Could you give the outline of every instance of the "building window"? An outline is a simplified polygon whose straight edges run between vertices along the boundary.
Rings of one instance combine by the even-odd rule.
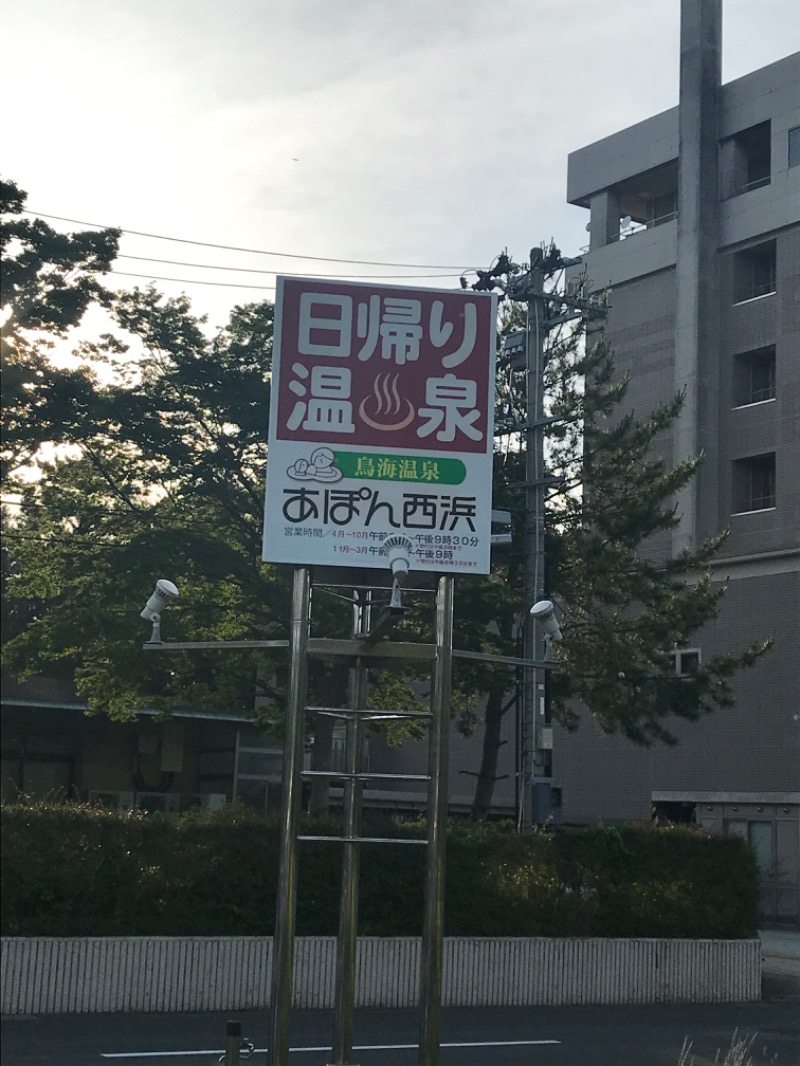
[[[696,824],[696,803],[684,801],[653,801],[651,809],[651,820],[656,824],[664,825],[677,824]]]
[[[54,802],[64,800],[74,793],[75,761],[73,738],[67,734],[57,733],[28,734],[23,737],[9,737],[5,731],[3,738],[3,800],[16,801],[20,795],[36,799],[47,799]]]
[[[346,771],[347,742],[346,725],[337,723],[334,727],[331,745],[330,768],[332,772],[342,773]],[[369,772],[370,758],[369,741],[365,739],[362,747],[359,771],[363,773]]]
[[[610,239],[625,239],[640,231],[672,222],[677,217],[678,183],[678,164],[675,160],[637,175],[614,187],[613,194],[617,202],[620,225],[619,233]]]
[[[737,303],[774,293],[776,289],[776,242],[771,240],[735,253],[733,267],[733,302]]]
[[[733,360],[733,407],[741,407],[775,399],[776,395],[776,364],[775,345],[736,354]]]
[[[788,167],[800,166],[800,126],[792,128],[788,132]]]
[[[683,677],[689,676],[696,671],[701,662],[701,650],[697,648],[691,649],[683,649],[677,650],[672,653],[672,657],[674,662],[676,676]]]
[[[722,183],[722,198],[729,198],[769,184],[771,171],[771,123],[767,121],[742,131],[722,142],[721,149]]]
[[[774,874],[773,831],[772,822],[749,821],[747,839],[754,851],[759,868],[762,877],[771,878]]]
[[[334,726],[331,744],[331,759],[330,764],[332,772],[342,773],[345,769],[346,737],[346,726],[338,724]]]
[[[773,843],[773,823],[740,819],[733,819],[725,821],[725,828],[727,833],[732,836],[738,836],[748,841],[754,852],[759,869],[762,878],[771,879],[775,876],[775,861]]]
[[[733,513],[743,513],[775,508],[776,504],[776,471],[775,453],[753,456],[733,461],[732,501],[733,505]]]

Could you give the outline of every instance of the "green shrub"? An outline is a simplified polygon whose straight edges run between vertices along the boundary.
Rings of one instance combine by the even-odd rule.
[[[2,807],[2,934],[27,936],[204,935],[269,935],[273,932],[279,855],[279,826],[234,804],[218,812],[192,811],[176,816],[43,803]],[[758,872],[751,848],[741,839],[714,836],[693,827],[601,826],[549,834],[520,835],[508,824],[453,821],[448,828],[445,932],[454,936],[575,936],[735,938],[755,935],[758,924]],[[360,933],[379,936],[418,935],[422,928],[425,869],[424,846],[378,844],[361,846]],[[303,842],[299,845],[297,931],[301,935],[335,935],[338,922],[342,846],[332,842]],[[424,838],[425,826],[384,824],[363,828],[371,836]],[[304,823],[304,834],[338,834],[336,820]]]

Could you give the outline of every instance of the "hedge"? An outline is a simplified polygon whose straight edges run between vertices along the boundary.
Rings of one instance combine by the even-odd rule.
[[[235,805],[217,812],[191,811],[177,816],[44,803],[5,805],[1,811],[1,933],[16,936],[156,936],[270,935],[273,931],[279,847],[278,825]],[[694,827],[604,826],[544,834],[517,834],[509,824],[452,821],[448,827],[445,932],[451,936],[570,936],[744,938],[756,934],[758,915],[758,871],[751,847],[739,838],[716,836]],[[421,931],[425,848],[376,844],[362,846],[359,933],[376,936],[418,935]],[[337,928],[341,848],[335,843],[300,842],[297,934],[332,935]],[[424,825],[399,826],[389,823],[370,829],[380,836],[424,836]],[[334,820],[306,825],[303,832],[336,833]]]

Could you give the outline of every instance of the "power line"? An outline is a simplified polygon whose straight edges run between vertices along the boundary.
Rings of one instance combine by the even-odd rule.
[[[275,286],[265,286],[242,282],[231,282],[209,281],[196,279],[176,278],[146,274],[113,270],[108,270],[107,274],[145,279],[145,280],[171,282],[189,285],[198,285],[222,287],[230,287],[240,289],[245,288],[273,292],[277,291]],[[311,275],[319,277],[325,277],[325,275]],[[288,275],[292,276],[309,276],[307,275]]]
[[[39,217],[62,221],[72,224],[100,229],[117,229],[126,234],[205,247],[242,252],[249,254],[268,255],[284,258],[289,258],[367,266],[394,267],[409,269],[464,270],[463,265],[445,264],[392,263],[383,261],[370,261],[318,256],[254,249],[180,238],[134,230],[116,226],[108,226],[27,209],[23,209],[23,213]]]
[[[116,258],[190,267],[194,268],[246,273],[275,275],[276,271],[252,268],[246,268],[189,262],[123,254],[119,254]],[[416,275],[383,274],[379,275],[373,274],[310,274],[306,273],[300,274],[282,271],[282,276],[299,277],[357,279],[386,279],[411,280],[419,278],[448,278],[459,277],[460,274],[445,274],[441,273]]]
[[[152,275],[111,270],[107,273],[122,276],[140,278],[153,281],[160,281],[173,282],[182,284],[240,288],[258,289],[263,291],[276,292],[276,286],[264,286],[245,283],[230,283],[178,278],[169,278]]]

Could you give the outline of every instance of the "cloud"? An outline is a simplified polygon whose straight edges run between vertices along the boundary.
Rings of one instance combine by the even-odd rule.
[[[355,259],[473,265],[488,263],[503,246],[524,259],[531,244],[554,237],[571,254],[584,242],[585,214],[564,203],[568,152],[678,103],[680,5],[621,0],[606,6],[591,0],[458,0],[457,4],[420,0],[230,0],[28,0],[5,15],[4,96],[21,102],[5,114],[5,164],[38,210],[214,242]],[[792,51],[791,32],[798,33],[793,0],[764,0],[756,15],[750,0],[726,0],[724,7],[724,66],[727,79]],[[127,237],[129,253],[257,268],[281,262]],[[195,287],[191,297],[221,322],[226,308],[260,293]],[[140,263],[140,270],[166,275],[168,267]]]

